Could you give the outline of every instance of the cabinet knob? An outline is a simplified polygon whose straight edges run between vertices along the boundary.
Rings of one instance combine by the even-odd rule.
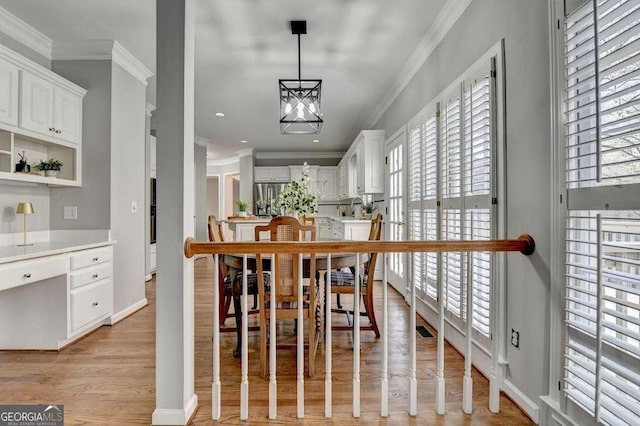
[[[94,257],[92,260],[92,262],[97,262],[99,259],[99,257]]]
[[[61,130],[55,130],[55,133],[58,134],[62,133]]]
[[[23,278],[27,278],[25,279],[31,278],[31,273],[25,273],[23,276]]]
[[[98,305],[98,302],[93,302],[92,306],[95,307],[99,306]]]
[[[94,279],[98,278],[99,274],[93,274],[92,278]]]
[[[55,130],[52,126],[51,128],[50,126],[49,131],[54,132]]]

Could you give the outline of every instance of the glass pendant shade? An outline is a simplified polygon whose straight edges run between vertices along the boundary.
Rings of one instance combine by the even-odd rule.
[[[323,122],[322,115],[320,111],[321,105],[321,90],[322,80],[279,80],[280,102],[280,126],[282,134],[316,134],[320,132]]]

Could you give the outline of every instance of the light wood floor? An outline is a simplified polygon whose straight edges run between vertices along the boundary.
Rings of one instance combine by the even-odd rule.
[[[110,425],[149,424],[155,405],[155,279],[147,283],[148,307],[112,327],[104,327],[60,352],[0,352],[0,404],[64,404],[66,425],[87,424]],[[474,414],[469,416],[461,412],[463,359],[454,349],[448,346],[445,353],[447,392],[447,416],[437,416],[434,411],[436,339],[418,337],[418,418],[408,417],[408,308],[397,292],[390,291],[389,309],[390,315],[390,417],[386,421],[379,417],[379,377],[381,344],[370,331],[363,333],[361,348],[361,381],[362,401],[361,420],[357,423],[351,416],[352,343],[350,332],[334,332],[333,395],[334,423],[341,424],[495,424],[508,425],[531,424],[530,420],[506,397],[501,396],[501,414],[495,415],[488,411],[488,381],[474,369]],[[212,263],[210,259],[196,260],[195,305],[196,335],[195,388],[199,398],[199,408],[193,420],[194,425],[214,423],[211,419],[211,389],[212,367],[211,332],[212,316]],[[277,423],[324,424],[324,353],[320,348],[317,363],[317,374],[313,379],[305,379],[306,402],[304,423],[295,419],[295,352],[287,350],[278,351],[278,381],[279,403]],[[239,423],[239,396],[240,362],[231,356],[236,337],[233,333],[223,333],[221,338],[223,398],[223,423]],[[249,337],[250,424],[268,423],[268,382],[259,377],[258,333],[251,333]],[[284,333],[293,333],[292,325],[284,323],[279,329]],[[334,314],[334,321],[344,320],[342,316]]]

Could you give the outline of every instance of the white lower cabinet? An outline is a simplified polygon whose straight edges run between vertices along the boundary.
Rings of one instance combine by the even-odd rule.
[[[72,333],[76,330],[97,320],[105,318],[111,314],[113,309],[112,296],[113,293],[111,280],[105,279],[93,285],[88,285],[71,292],[70,297],[70,311],[71,329]]]
[[[40,350],[57,350],[101,325],[113,314],[113,249],[111,245],[80,250],[70,247],[68,252],[52,254],[43,253],[40,257],[4,263],[0,262],[0,350],[13,349]]]

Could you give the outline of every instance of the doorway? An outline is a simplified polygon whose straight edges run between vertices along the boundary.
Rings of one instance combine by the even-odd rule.
[[[386,141],[385,145],[387,186],[387,222],[385,239],[389,241],[401,241],[406,240],[405,213],[405,199],[404,195],[405,181],[405,129],[400,129]],[[407,270],[407,257],[405,253],[391,253],[388,257],[389,262],[388,273],[388,282],[403,295],[407,294],[406,274]]]

